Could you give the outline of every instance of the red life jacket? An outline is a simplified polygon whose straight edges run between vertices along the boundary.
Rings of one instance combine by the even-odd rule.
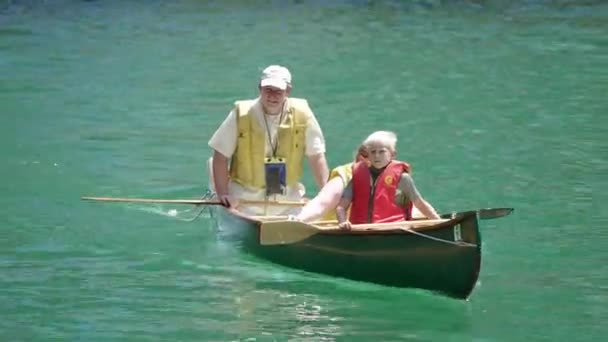
[[[407,163],[399,161],[391,161],[377,178],[375,183],[372,187],[371,181],[372,177],[368,166],[364,163],[359,162],[354,167],[352,182],[353,194],[351,205],[349,221],[353,224],[391,222],[411,220],[412,202],[408,203],[405,208],[395,203],[395,196],[398,183],[403,172],[409,173],[410,167]],[[373,194],[373,201],[369,200]]]

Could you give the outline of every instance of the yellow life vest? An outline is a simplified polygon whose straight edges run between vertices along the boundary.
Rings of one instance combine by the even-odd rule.
[[[329,180],[339,176],[343,183],[345,188],[352,178],[353,170],[353,163],[348,163],[337,167],[331,170],[329,178]],[[321,220],[337,220],[335,207],[330,210],[331,211],[327,211]]]
[[[256,100],[235,101],[235,107],[238,129],[237,148],[231,160],[230,175],[232,180],[248,187],[261,189],[265,188],[265,180],[264,161],[267,156],[265,150],[267,135],[266,128],[260,126],[252,111],[253,106]],[[305,99],[287,98],[287,110],[284,114],[285,118],[278,127],[276,158],[283,158],[286,163],[286,182],[288,186],[299,182],[303,173],[303,163],[305,156],[305,135],[308,119],[312,113]]]

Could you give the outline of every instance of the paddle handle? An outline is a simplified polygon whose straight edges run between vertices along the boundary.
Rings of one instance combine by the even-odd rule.
[[[91,197],[85,196],[80,198],[83,200],[99,201],[110,202],[125,202],[148,203],[162,203],[185,204],[189,204],[198,205],[202,204],[211,205],[221,205],[222,203],[218,201],[207,200],[189,199],[158,199],[136,198],[126,198],[104,197]]]

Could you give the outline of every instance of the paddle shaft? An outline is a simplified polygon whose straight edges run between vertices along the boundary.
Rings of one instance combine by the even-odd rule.
[[[196,199],[158,199],[136,198],[127,198],[105,197],[93,197],[85,196],[80,198],[83,200],[99,201],[108,202],[125,202],[148,203],[182,204],[199,205],[222,205],[222,202],[214,200]],[[249,200],[239,200],[240,203],[256,205],[272,205],[295,206],[302,206],[306,203],[294,201],[271,201]]]
[[[127,202],[150,203],[179,204],[202,205],[224,205],[220,201],[200,199],[159,199],[137,198],[98,197],[84,196],[80,199],[85,200],[111,202]],[[514,209],[512,208],[485,208],[477,210],[478,218],[483,220],[499,218],[511,214]],[[293,206],[304,206],[305,202],[291,201],[271,201],[247,200],[239,200],[240,203],[254,205],[270,205]],[[330,221],[324,221],[312,222],[315,224],[330,224],[336,222],[332,220]],[[441,214],[441,218],[445,219],[450,217],[456,213]],[[420,222],[431,221],[433,220],[415,220],[409,222]]]

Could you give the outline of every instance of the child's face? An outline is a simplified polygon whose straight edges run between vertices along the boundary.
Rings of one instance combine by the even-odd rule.
[[[372,166],[378,169],[386,166],[393,158],[394,154],[388,147],[380,145],[370,145],[368,147],[369,155],[369,159]]]

